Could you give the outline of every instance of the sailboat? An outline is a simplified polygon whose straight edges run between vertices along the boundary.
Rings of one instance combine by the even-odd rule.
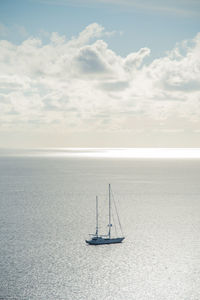
[[[111,234],[112,223],[111,222],[111,186],[109,183],[109,219],[108,230],[108,234],[106,235],[99,235],[98,216],[98,198],[96,195],[96,230],[95,234],[92,234],[92,238],[85,241],[90,245],[99,245],[108,244],[121,243],[125,238],[124,236],[120,237],[112,237]],[[120,224],[120,222],[118,212],[117,214],[118,220],[121,231],[122,234],[121,222]],[[115,208],[116,210],[116,206],[115,204]],[[116,211],[117,213],[117,210]]]

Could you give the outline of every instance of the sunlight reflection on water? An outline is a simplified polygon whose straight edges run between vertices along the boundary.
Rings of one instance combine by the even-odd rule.
[[[43,149],[17,150],[16,149],[10,150],[6,150],[0,149],[0,156],[27,156],[32,157],[30,156],[55,157],[67,157],[104,158],[173,158],[177,159],[188,158],[200,158],[200,148],[41,148]]]
[[[200,190],[200,160],[99,159],[60,157],[50,156],[28,157],[0,157],[0,268],[0,295],[3,299],[58,300],[71,299],[75,300],[92,299],[99,300],[103,299],[170,300],[195,300],[200,299],[200,246],[199,242],[200,222],[200,204],[199,200]],[[126,238],[122,244],[96,247],[86,245],[85,240],[95,229],[95,196],[99,195],[99,208],[100,228],[103,232],[108,218],[107,209],[107,183],[112,183],[112,189],[118,201],[120,218]]]

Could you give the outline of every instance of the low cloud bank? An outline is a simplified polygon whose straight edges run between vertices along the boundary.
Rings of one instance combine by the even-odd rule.
[[[95,23],[88,26],[76,37],[67,40],[65,36],[61,36],[57,33],[52,33],[49,42],[44,44],[41,39],[29,38],[19,45],[13,44],[5,40],[0,40],[0,107],[1,129],[11,130],[17,127],[24,128],[25,123],[28,129],[49,127],[72,131],[89,130],[101,130],[110,131],[115,130],[128,131],[145,128],[145,123],[141,121],[146,119],[147,127],[151,124],[155,130],[158,123],[162,124],[160,130],[177,130],[177,120],[182,120],[182,128],[190,126],[194,131],[200,129],[200,34],[196,35],[192,40],[184,41],[163,57],[155,60],[149,64],[145,64],[145,58],[150,55],[150,49],[143,48],[122,58],[109,48],[103,38],[112,34],[106,31],[101,25]]]

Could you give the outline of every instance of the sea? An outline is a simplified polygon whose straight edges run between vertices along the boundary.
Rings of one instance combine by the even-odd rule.
[[[99,150],[53,149],[35,150],[0,150],[0,300],[7,300],[66,300],[102,299],[125,300],[200,300],[200,158],[162,158],[134,157],[119,155],[105,155],[105,151]],[[102,234],[106,234],[108,230],[108,186],[110,182],[117,207],[125,239],[121,244],[90,246],[85,241],[91,233],[95,232],[95,220],[96,194],[99,200],[99,229]]]

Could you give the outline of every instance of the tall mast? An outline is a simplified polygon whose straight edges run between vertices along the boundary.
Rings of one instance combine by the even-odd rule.
[[[96,195],[96,236],[98,236],[98,198]]]
[[[108,233],[109,237],[110,240],[111,232],[111,225],[112,227],[111,220],[111,188],[109,183],[109,235]]]

